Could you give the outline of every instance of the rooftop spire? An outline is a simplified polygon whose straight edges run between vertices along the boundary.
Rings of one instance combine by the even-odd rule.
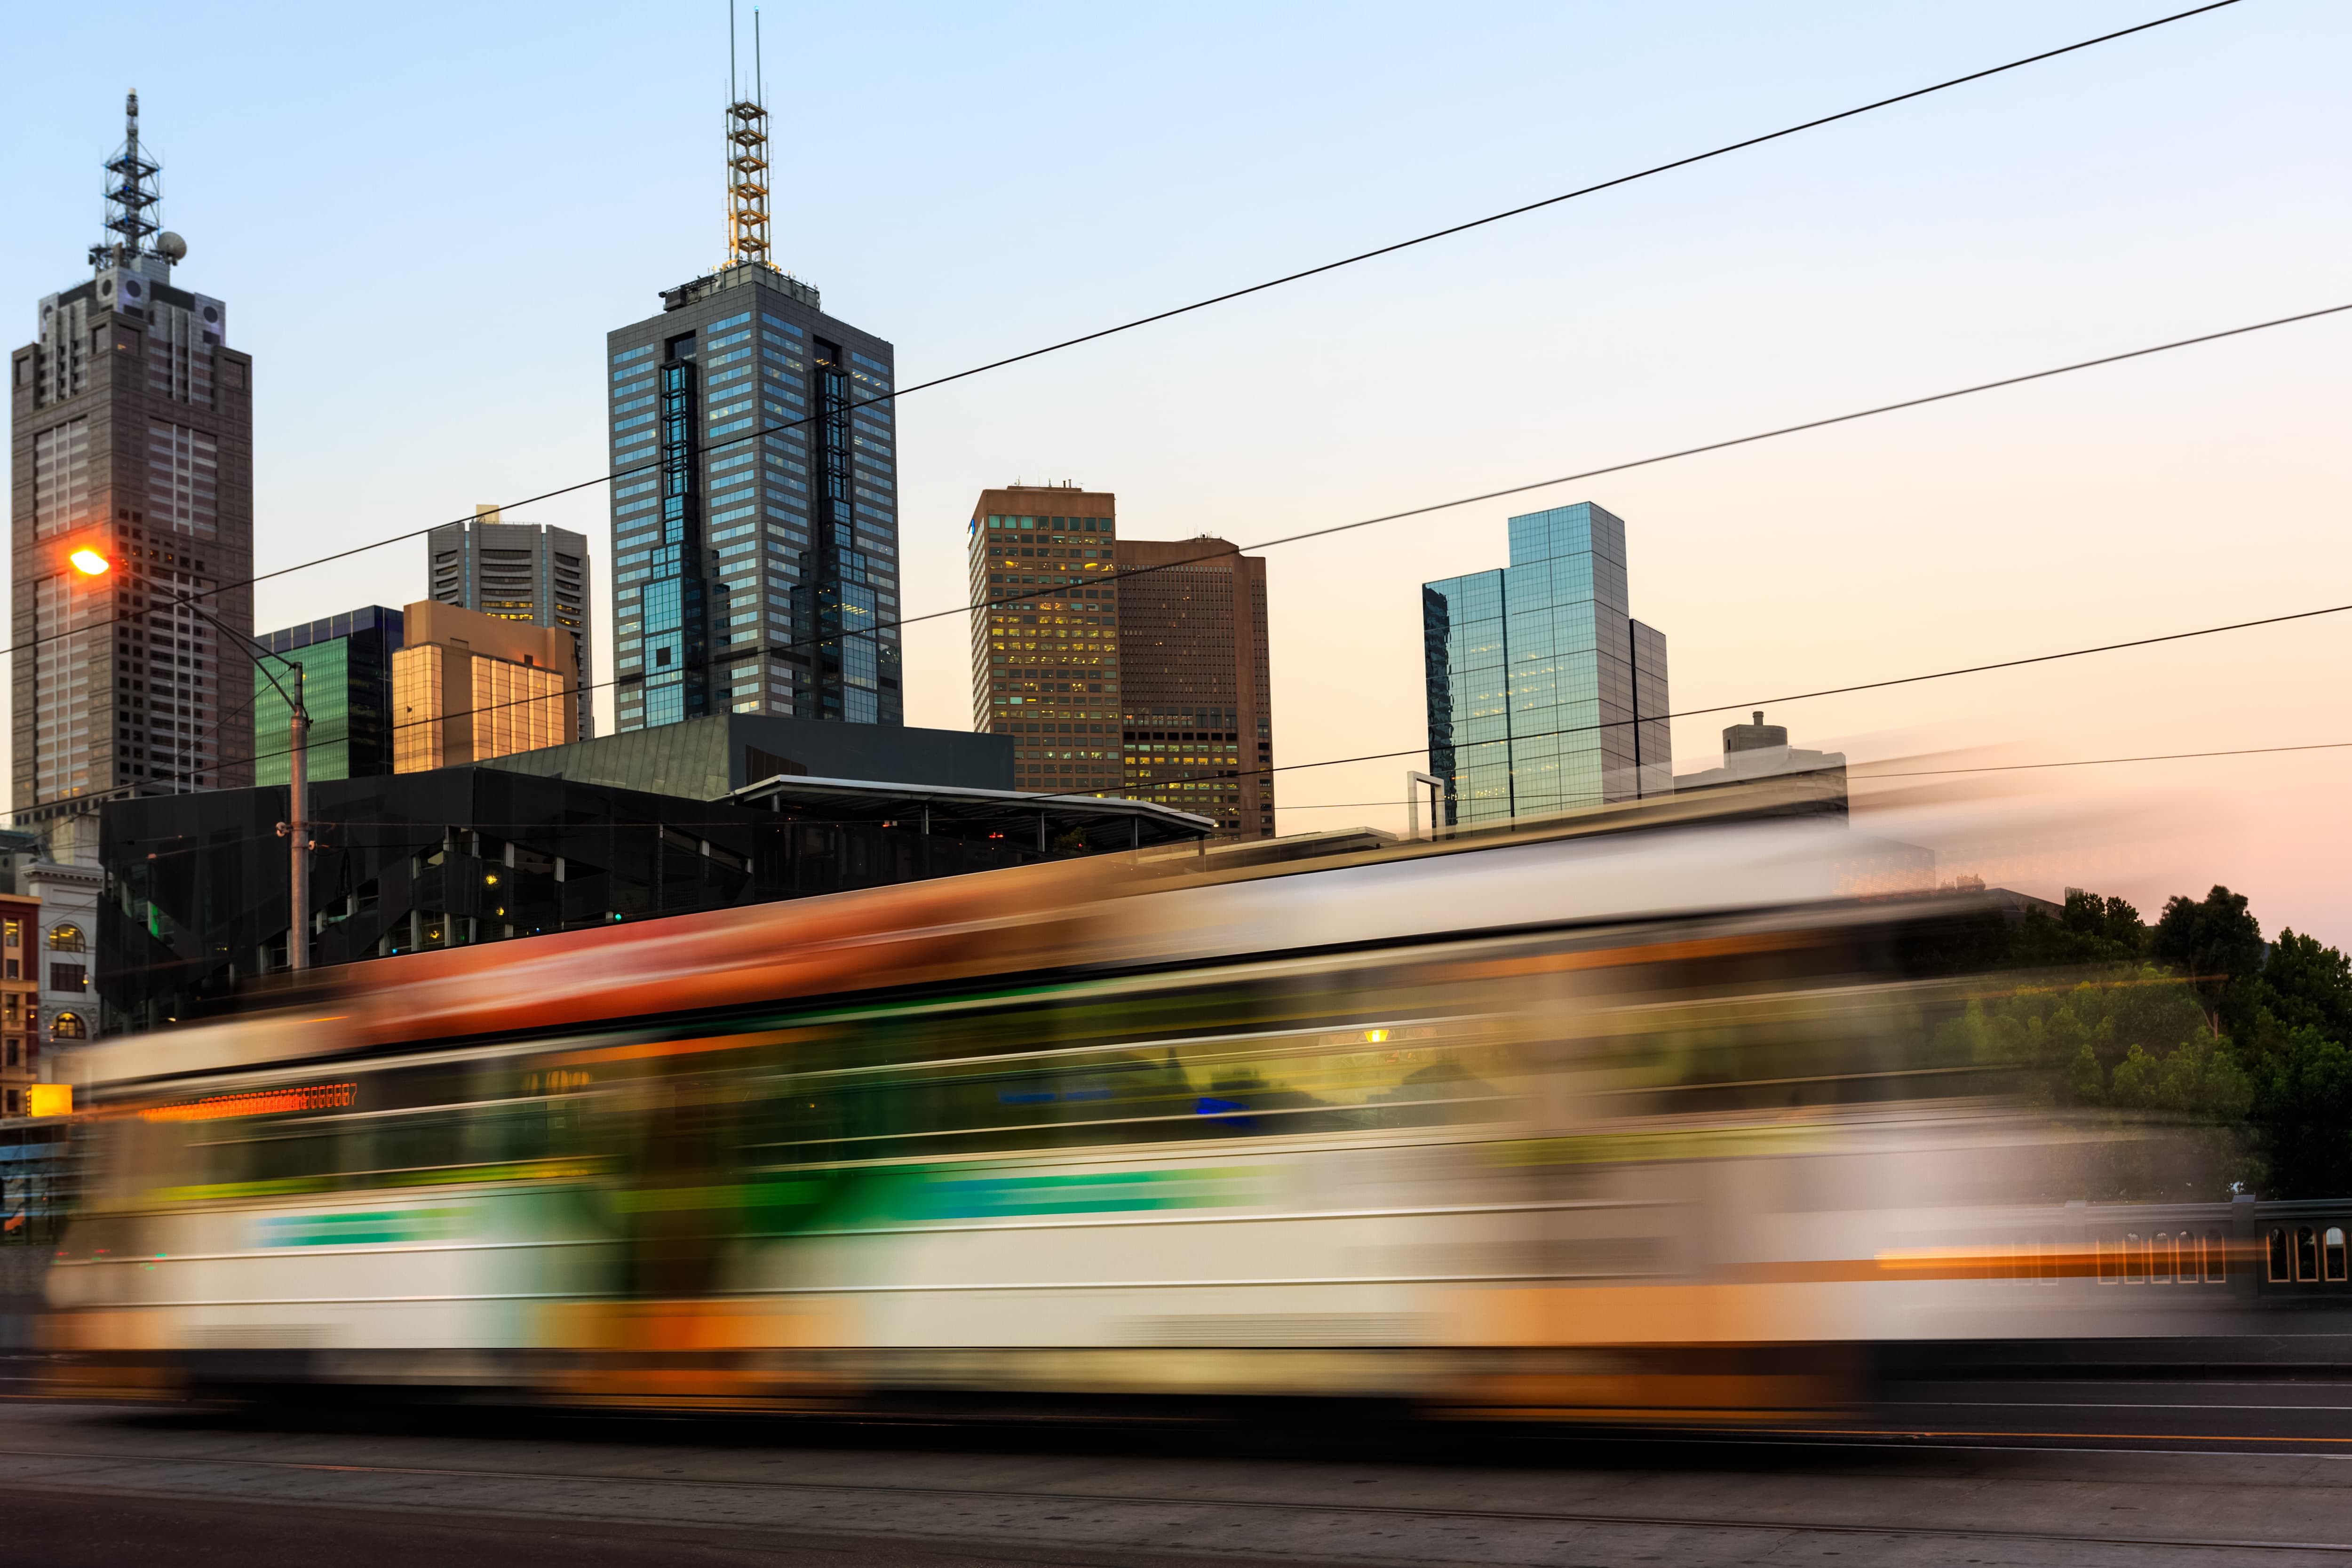
[[[159,164],[142,154],[140,140],[138,99],[134,89],[126,98],[126,135],[122,145],[104,166],[108,173],[105,227],[114,237],[92,247],[89,259],[95,267],[112,258],[119,263],[152,253],[146,240],[160,229],[156,210],[160,205]]]
[[[764,92],[759,45],[759,11],[754,9],[755,59],[754,79],[748,94],[737,79],[734,0],[730,0],[730,103],[727,111],[730,260],[772,265],[770,259],[767,113],[760,100]]]

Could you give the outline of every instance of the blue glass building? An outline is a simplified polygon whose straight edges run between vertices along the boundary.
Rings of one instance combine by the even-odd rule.
[[[664,294],[664,312],[608,333],[615,729],[624,731],[729,712],[902,724],[894,419],[892,345],[823,312],[818,290],[766,265],[740,261]]]
[[[1672,763],[1665,638],[1661,632],[1630,617],[1622,521],[1589,501],[1509,519],[1509,566],[1427,584],[1423,591],[1431,772],[1446,783],[1443,818],[1450,826],[1468,826],[1672,793]]]

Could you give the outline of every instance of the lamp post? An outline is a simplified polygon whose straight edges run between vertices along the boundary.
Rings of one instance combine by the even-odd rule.
[[[304,703],[304,668],[299,661],[287,660],[293,668],[295,683],[289,726],[289,816],[280,828],[289,839],[289,965],[299,972],[309,968],[309,912],[307,858],[310,847],[306,820],[308,717]]]
[[[1430,793],[1432,837],[1434,838],[1442,819],[1441,796],[1446,782],[1431,773],[1408,770],[1407,774],[1408,839],[1419,838],[1419,792],[1425,786]]]

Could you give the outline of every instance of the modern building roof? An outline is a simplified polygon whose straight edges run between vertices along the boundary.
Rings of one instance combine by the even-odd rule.
[[[999,837],[1048,848],[1076,833],[1089,853],[1195,842],[1216,830],[1217,824],[1209,818],[1149,802],[1073,795],[1044,795],[991,789],[901,784],[781,774],[733,790],[725,798],[729,803],[831,821],[920,822],[923,831],[965,837]]]

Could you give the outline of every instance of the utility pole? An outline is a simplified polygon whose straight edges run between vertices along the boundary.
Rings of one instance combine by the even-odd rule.
[[[298,972],[309,968],[309,939],[308,856],[310,848],[306,818],[308,717],[304,703],[304,667],[294,662],[295,686],[291,707],[289,769],[289,816],[285,827],[289,840],[289,967]]]
[[[299,971],[310,968],[308,944],[309,926],[307,856],[315,846],[309,838],[306,806],[309,720],[304,703],[304,665],[268,647],[249,634],[232,630],[196,601],[196,596],[181,589],[176,596],[187,609],[209,622],[223,635],[250,644],[256,654],[256,667],[290,708],[289,818],[278,824],[278,832],[289,839],[289,968]],[[292,670],[296,686],[290,697],[263,661],[274,660]]]

